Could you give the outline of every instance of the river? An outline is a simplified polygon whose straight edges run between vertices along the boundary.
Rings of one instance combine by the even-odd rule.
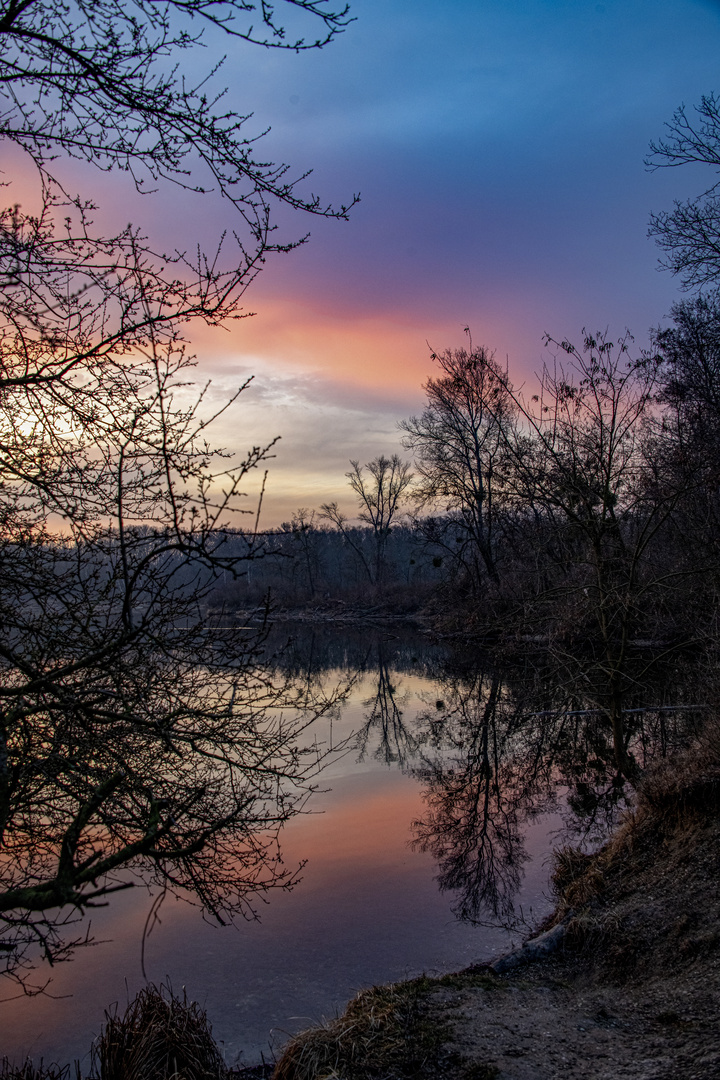
[[[554,845],[579,828],[592,843],[611,812],[597,798],[590,813],[580,804],[602,788],[596,742],[588,741],[577,723],[553,741],[558,762],[538,747],[553,724],[518,720],[517,694],[488,667],[453,667],[446,651],[410,634],[342,633],[332,628],[321,632],[302,631],[282,662],[297,680],[312,678],[318,688],[344,688],[344,697],[332,711],[315,722],[314,737],[332,750],[306,812],[286,823],[281,838],[286,866],[304,865],[299,883],[289,892],[274,891],[255,902],[258,918],[222,928],[204,920],[197,906],[167,898],[145,943],[144,970],[150,982],[165,982],[205,1007],[229,1064],[249,1064],[273,1053],[291,1033],[336,1014],[358,990],[377,983],[455,970],[505,951],[516,939],[506,927],[514,922],[517,932],[549,910],[550,853]],[[92,918],[93,946],[77,950],[72,961],[35,974],[50,980],[44,993],[2,1002],[2,1052],[12,1059],[88,1063],[88,1051],[109,1007],[121,1009],[144,983],[140,960],[143,932],[154,897],[143,887],[117,895]],[[581,740],[589,749],[571,786],[562,767],[563,746],[576,763]],[[610,800],[613,813],[622,801],[617,791]]]

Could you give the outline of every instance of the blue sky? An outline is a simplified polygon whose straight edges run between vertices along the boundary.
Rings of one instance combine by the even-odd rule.
[[[208,39],[209,49],[192,60],[200,69],[220,48],[229,49],[223,73],[231,105],[254,114],[255,131],[271,126],[262,153],[289,162],[294,172],[315,170],[306,187],[340,203],[359,190],[363,198],[348,222],[283,221],[295,235],[310,228],[311,243],[289,256],[272,259],[247,299],[256,316],[229,330],[195,336],[202,373],[214,376],[218,395],[254,371],[256,384],[220,437],[236,447],[281,434],[266,499],[267,525],[287,516],[292,508],[338,498],[351,508],[343,477],[349,457],[364,460],[399,448],[397,420],[422,407],[422,380],[432,373],[428,349],[462,346],[464,326],[507,361],[517,380],[529,379],[543,361],[543,333],[577,340],[583,326],[633,332],[640,347],[679,294],[677,282],[657,269],[657,250],[647,236],[648,215],[705,188],[711,177],[701,169],[648,171],[642,161],[676,108],[720,87],[720,4],[701,0],[562,2],[546,0],[353,0],[355,21],[329,49],[299,55],[264,52]],[[179,195],[155,207],[154,228],[174,235],[180,220],[192,220],[204,240],[227,224],[224,205],[207,198],[199,215],[187,213]]]

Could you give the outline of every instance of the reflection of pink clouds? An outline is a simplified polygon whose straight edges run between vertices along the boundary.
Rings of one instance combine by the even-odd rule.
[[[399,782],[397,776],[389,772],[372,777],[374,790],[368,791],[368,778],[364,775],[345,777],[333,792],[331,812],[320,817],[296,818],[284,831],[282,839],[283,855],[288,866],[298,859],[308,859],[308,867],[305,873],[306,886],[320,886],[330,879],[362,867],[362,874],[382,876],[388,863],[400,874],[400,867],[414,858],[408,847],[412,835],[409,823],[421,814],[423,805],[419,789],[415,781]],[[420,856],[419,863],[430,863],[429,859]]]
[[[161,923],[148,942],[147,958],[150,976],[158,981],[169,976],[176,989],[190,981],[190,993],[200,997],[212,986],[224,961],[211,950],[219,948],[224,958],[249,955],[254,963],[270,962],[271,969],[283,970],[276,954],[289,935],[294,944],[309,927],[332,924],[339,903],[352,904],[389,890],[403,898],[403,879],[412,883],[405,888],[433,894],[429,857],[413,855],[408,849],[409,823],[423,808],[416,783],[391,771],[345,776],[332,793],[324,796],[327,813],[295,817],[283,832],[282,845],[286,867],[293,868],[308,858],[302,882],[290,895],[275,893],[267,910],[260,902],[263,922],[234,936],[225,928],[221,942],[215,935],[217,931],[201,922],[196,908],[169,899],[161,911]],[[75,962],[54,969],[51,991],[57,997],[19,998],[3,1005],[8,1049],[20,1059],[26,1053],[67,1059],[67,1045],[84,1052],[103,1021],[103,1010],[117,1000],[121,1010],[142,985],[139,949],[151,899],[142,888],[115,895],[109,907],[96,911],[93,921],[98,947],[80,951]],[[232,993],[240,994],[241,978]],[[313,914],[320,903],[322,916]]]

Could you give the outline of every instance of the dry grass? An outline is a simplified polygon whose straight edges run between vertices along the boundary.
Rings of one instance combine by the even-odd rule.
[[[618,869],[649,842],[690,835],[720,815],[720,717],[714,716],[709,721],[696,743],[681,754],[660,762],[645,774],[638,788],[635,807],[625,818],[606,845],[597,854],[589,855],[567,846],[554,853],[553,888],[560,900],[558,920],[567,910],[584,906],[601,892],[610,873]]]
[[[590,857],[569,847],[556,853],[553,882],[559,903],[548,925],[568,919],[566,945],[591,957],[597,976],[615,980],[650,977],[664,967],[687,963],[720,947],[720,922],[718,918],[716,862],[720,837],[720,720],[712,718],[693,747],[647,771],[638,789],[635,807],[601,850]]]
[[[638,793],[638,824],[642,824],[644,819],[648,819],[648,824],[662,827],[664,831],[701,824],[711,815],[717,815],[720,810],[720,740],[716,741],[717,724],[713,724],[702,740],[684,754],[672,760],[663,762],[645,777]]]
[[[382,1077],[418,1077],[433,1075],[435,1062],[441,1042],[438,1031],[424,1020],[419,1007],[421,993],[427,980],[416,980],[411,982],[378,987],[362,992],[349,1004],[343,1016],[320,1027],[297,1035],[287,1045],[273,1075],[273,1080],[373,1080]]]
[[[648,771],[642,779],[637,792],[636,807],[600,854],[607,870],[613,861],[627,856],[638,844],[690,835],[718,817],[720,810],[720,717],[711,717],[698,741],[682,753],[660,762]]]
[[[603,889],[603,876],[592,855],[587,854],[578,849],[567,846],[556,851],[553,856],[553,872],[551,881],[554,892],[563,898],[565,907],[574,909],[587,903]]]
[[[498,980],[485,972],[479,974],[469,972],[435,979],[423,977],[410,981],[377,987],[364,991],[352,1000],[342,1016],[319,1027],[298,1034],[287,1044],[271,1080],[427,1080],[440,1076],[451,1076],[456,1080],[491,1080],[498,1075],[495,1066],[469,1060],[445,1048],[453,1032],[427,1005],[430,992],[437,989],[458,989],[470,986],[489,990],[498,988]]]
[[[45,1066],[41,1063],[36,1067],[31,1061],[27,1061],[21,1065],[12,1065],[6,1057],[0,1060],[0,1080],[71,1080],[71,1069],[69,1065],[62,1067],[56,1064]],[[80,1071],[76,1068],[72,1075],[72,1080],[80,1080]]]
[[[339,1078],[346,1080],[393,1071],[402,1064],[407,1049],[405,1039],[408,1027],[414,1026],[414,1002],[404,986],[398,984],[364,991],[351,1002],[343,1016],[319,1028],[301,1033],[290,1041],[276,1067],[272,1080],[307,1080]]]
[[[94,1072],[99,1080],[227,1080],[228,1071],[213,1037],[205,1012],[196,1004],[175,996],[168,988],[149,985],[139,993],[122,1016],[106,1014],[107,1022],[94,1050]]]

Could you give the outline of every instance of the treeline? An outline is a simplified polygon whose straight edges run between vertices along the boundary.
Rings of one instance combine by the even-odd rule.
[[[435,357],[441,373],[426,383],[427,404],[422,414],[403,423],[406,446],[416,452],[415,504],[426,512],[417,527],[444,554],[464,618],[471,609],[475,626],[487,626],[501,617],[515,628],[555,635],[586,628],[607,642],[670,636],[679,629],[710,632],[716,612],[720,465],[720,307],[715,299],[703,297],[675,305],[672,326],[653,335],[654,350],[632,357],[630,337],[613,342],[602,335],[585,337],[581,350],[566,342],[547,342],[555,347],[552,363],[544,368],[531,395],[516,391],[508,374],[485,349],[454,351]]]
[[[601,707],[612,728],[618,765],[630,771],[623,714],[629,700],[648,690],[661,664],[706,660],[708,670],[716,671],[720,516],[720,305],[716,296],[700,296],[675,305],[670,326],[653,334],[651,350],[632,355],[632,340],[587,335],[580,350],[567,341],[547,341],[554,354],[530,394],[515,389],[509,375],[483,348],[448,352],[436,357],[440,375],[426,382],[427,404],[422,414],[405,422],[406,446],[415,452],[418,474],[414,497],[422,508],[442,507],[446,512],[424,522],[450,558],[455,545],[455,612],[478,631],[537,643],[552,660],[571,697]]]
[[[720,303],[711,296],[676,304],[670,327],[654,334],[652,351],[632,355],[632,340],[587,335],[581,347],[548,341],[554,357],[539,375],[534,393],[517,392],[509,375],[483,347],[434,355],[438,371],[425,385],[426,405],[422,413],[403,422],[404,445],[414,455],[414,464],[382,456],[362,467],[355,461],[347,477],[358,499],[358,524],[350,524],[333,502],[315,510],[300,509],[287,523],[261,537],[239,534],[227,538],[224,555],[254,552],[238,579],[218,582],[215,600],[232,604],[259,603],[269,592],[280,604],[349,597],[391,603],[409,593],[417,599],[440,594],[439,617],[482,633],[501,626],[516,633],[558,636],[584,628],[608,640],[668,639],[680,633],[712,633],[717,605],[720,505]]]
[[[316,520],[314,516],[299,514],[278,528],[253,537],[240,534],[229,535],[226,542],[228,554],[254,550],[255,556],[244,564],[237,578],[226,572],[217,583],[211,602],[214,607],[242,607],[263,605],[268,599],[272,605],[288,606],[309,605],[329,600],[340,600],[364,605],[382,603],[385,608],[417,609],[448,576],[448,563],[441,545],[428,541],[416,522],[403,522],[395,526],[385,542],[379,583],[371,570],[376,564],[376,540],[369,526],[345,527],[343,532]]]
[[[302,510],[278,531],[263,538],[262,558],[248,564],[246,576],[215,591],[225,603],[257,602],[270,591],[280,603],[339,597],[404,609],[426,605],[437,628],[513,648],[540,648],[572,700],[601,709],[609,719],[619,767],[631,771],[623,714],[629,702],[642,699],[663,665],[701,663],[710,672],[717,669],[717,624],[720,583],[720,302],[714,294],[677,303],[670,326],[653,334],[651,350],[634,353],[632,339],[586,335],[581,347],[547,340],[553,358],[538,376],[535,392],[517,391],[508,371],[484,348],[472,347],[433,356],[438,372],[425,383],[426,404],[421,414],[402,422],[405,447],[414,454],[414,467],[397,457],[376,459],[363,468],[355,461],[347,477],[358,499],[360,527],[352,527],[333,502],[314,513]]]

